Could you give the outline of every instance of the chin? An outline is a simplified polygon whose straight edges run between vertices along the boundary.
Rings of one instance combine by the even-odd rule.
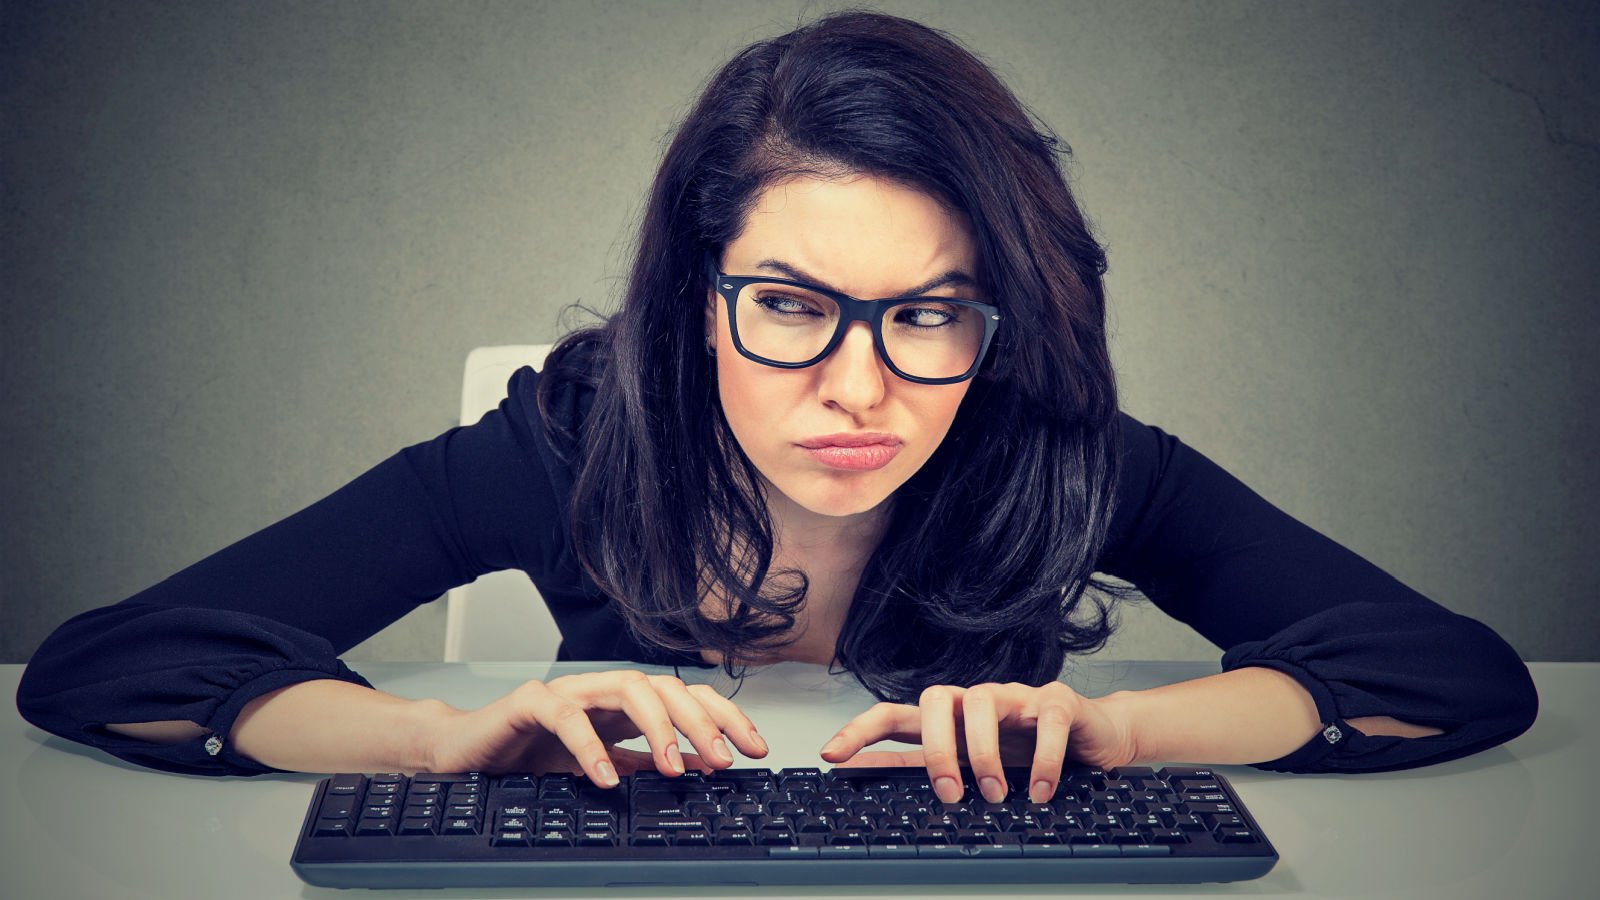
[[[890,486],[879,485],[867,486],[847,481],[829,482],[822,485],[807,485],[809,489],[785,494],[798,505],[814,514],[833,517],[849,517],[869,512],[882,504],[898,485]]]

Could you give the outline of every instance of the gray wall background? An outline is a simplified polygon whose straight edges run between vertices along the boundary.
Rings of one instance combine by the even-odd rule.
[[[390,454],[452,426],[463,358],[477,344],[548,341],[564,329],[557,313],[574,300],[607,309],[618,290],[643,196],[670,131],[707,77],[736,50],[840,3],[6,3],[0,107],[0,442],[0,661],[20,662],[70,614],[119,600],[319,498]],[[1600,335],[1600,19],[1585,3],[986,3],[878,3],[952,32],[976,49],[1074,150],[1073,183],[1109,252],[1114,349],[1128,410],[1193,444],[1271,500],[1443,604],[1495,626],[1530,660],[1600,660],[1596,610],[1600,396],[1593,346]],[[1184,627],[1133,607],[1108,656],[1215,659],[1219,653]],[[443,603],[429,604],[350,654],[353,659],[435,659],[442,653]]]

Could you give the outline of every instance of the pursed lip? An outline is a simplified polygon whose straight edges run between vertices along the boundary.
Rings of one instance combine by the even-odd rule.
[[[873,432],[858,432],[827,435],[796,441],[797,445],[809,449],[819,449],[829,447],[839,447],[852,448],[879,445],[897,447],[903,444],[903,440],[894,434]]]

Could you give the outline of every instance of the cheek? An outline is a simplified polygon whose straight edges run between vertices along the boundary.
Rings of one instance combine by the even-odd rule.
[[[936,445],[947,435],[966,392],[969,382],[953,386],[945,386],[945,389],[920,397],[916,407],[916,417],[927,438]]]
[[[793,389],[785,380],[772,376],[786,374],[781,370],[761,366],[741,358],[729,343],[718,348],[717,369],[719,398],[726,418],[735,435],[748,450],[752,442],[775,433],[775,423],[781,419],[790,399],[783,391]]]

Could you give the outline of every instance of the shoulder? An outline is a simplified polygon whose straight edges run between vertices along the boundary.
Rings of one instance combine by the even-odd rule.
[[[513,421],[523,426],[529,437],[538,436],[541,440],[533,442],[543,450],[551,451],[564,460],[570,458],[575,449],[582,426],[593,408],[598,383],[606,365],[607,354],[599,339],[579,336],[559,343],[537,371],[531,366],[522,366],[511,375],[507,388],[506,412]]]
[[[1102,557],[1113,557],[1124,547],[1141,522],[1148,518],[1163,496],[1170,497],[1181,481],[1196,475],[1192,468],[1185,470],[1183,459],[1194,452],[1175,436],[1156,426],[1141,421],[1123,411],[1118,412],[1117,422],[1120,451],[1114,511]]]

